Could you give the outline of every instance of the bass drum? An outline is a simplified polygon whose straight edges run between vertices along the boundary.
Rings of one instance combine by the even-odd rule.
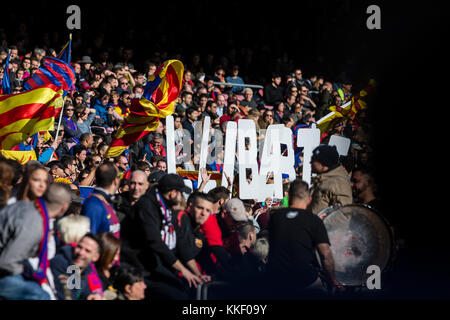
[[[393,235],[389,224],[386,219],[369,206],[353,204],[351,205],[329,207],[318,213],[317,215],[322,218],[328,234],[335,263],[335,269],[336,279],[346,286],[365,286],[367,279],[374,271],[367,273],[368,267],[372,265],[378,266],[382,272],[388,267],[394,254],[395,247]]]

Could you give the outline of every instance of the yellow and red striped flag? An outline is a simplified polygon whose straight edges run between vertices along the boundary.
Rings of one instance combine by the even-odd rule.
[[[159,127],[159,118],[165,118],[174,113],[174,104],[182,88],[182,83],[184,67],[181,61],[177,60],[168,60],[158,67],[154,75],[148,81],[144,90],[144,96],[140,99],[133,99],[131,103],[129,115],[125,118],[123,123],[116,133],[104,157],[118,157],[131,144],[144,137]]]
[[[34,150],[28,151],[20,151],[4,150],[0,150],[0,154],[4,157],[8,159],[16,160],[18,162],[23,165],[29,161],[33,160],[37,160],[36,154]]]
[[[54,130],[54,125],[55,119],[59,114],[63,105],[63,92],[62,88],[51,84],[47,84],[28,91],[16,94],[0,96],[0,149],[6,150],[10,150],[18,144],[26,140],[35,133],[42,131]]]
[[[321,133],[327,132],[329,130],[334,128],[336,124],[347,118],[354,119],[357,113],[367,107],[367,100],[369,96],[374,90],[376,83],[374,79],[370,79],[369,83],[366,88],[360,91],[359,95],[352,97],[351,101],[347,102],[347,103],[340,107],[332,106],[328,108],[331,112],[317,121],[317,128],[320,129]]]

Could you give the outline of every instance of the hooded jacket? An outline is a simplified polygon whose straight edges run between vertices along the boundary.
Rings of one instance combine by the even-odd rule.
[[[327,172],[319,174],[317,176],[312,178],[312,185],[311,192],[312,200],[310,204],[310,208],[313,213],[316,214],[326,208],[331,206],[351,204],[353,202],[352,195],[352,191],[347,171],[341,166],[335,167],[337,168],[332,169]]]

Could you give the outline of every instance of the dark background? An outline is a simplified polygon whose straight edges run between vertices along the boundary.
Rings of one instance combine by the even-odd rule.
[[[103,46],[114,52],[121,46],[134,48],[135,52],[134,62],[139,70],[155,51],[167,51],[169,56],[178,54],[188,63],[196,52],[204,58],[213,53],[216,59],[234,49],[237,53],[237,61],[243,68],[245,54],[239,55],[243,48],[249,48],[254,54],[253,63],[246,68],[247,81],[260,84],[269,78],[277,59],[285,54],[304,70],[306,77],[313,72],[335,80],[340,71],[346,70],[357,86],[365,85],[369,75],[378,81],[377,95],[370,114],[375,129],[374,140],[377,175],[381,195],[400,234],[407,239],[407,248],[397,280],[400,285],[399,297],[416,298],[449,298],[448,219],[448,168],[450,163],[448,153],[449,86],[448,39],[449,10],[442,2],[376,1],[252,1],[211,1],[202,0],[193,2],[154,1],[150,2],[91,2],[84,1],[71,3],[43,1],[36,3],[2,5],[0,25],[8,36],[15,33],[21,21],[31,25],[28,29],[31,38],[38,44],[44,32],[59,32],[57,53],[68,38],[66,6],[77,3],[81,8],[82,32],[74,32],[74,41],[81,37],[84,48],[92,46],[97,35],[102,32],[106,38]],[[381,7],[381,30],[367,30],[366,7],[375,3]],[[73,58],[80,58],[84,52],[74,48]]]

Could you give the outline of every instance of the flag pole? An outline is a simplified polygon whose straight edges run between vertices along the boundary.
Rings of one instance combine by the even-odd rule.
[[[57,129],[55,137],[55,140],[59,138],[58,137],[62,120],[62,116],[64,111],[64,107],[66,99],[66,97],[65,96],[63,100],[63,104],[62,106],[59,118]],[[53,159],[53,154],[52,154],[49,161],[50,163]],[[72,40],[72,33],[69,34],[69,39]],[[70,55],[70,52],[69,53]],[[55,151],[56,153],[56,150]]]

